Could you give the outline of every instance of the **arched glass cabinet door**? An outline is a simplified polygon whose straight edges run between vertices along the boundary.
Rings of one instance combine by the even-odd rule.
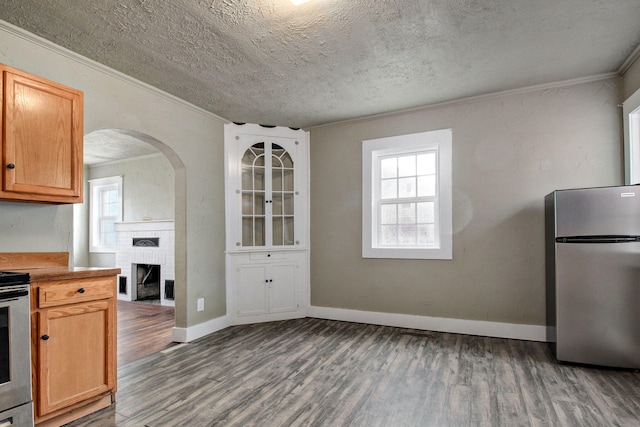
[[[242,246],[250,247],[253,246],[265,246],[266,240],[266,232],[265,228],[266,216],[266,195],[265,174],[266,170],[265,153],[265,144],[262,142],[253,145],[246,150],[242,158]]]
[[[295,240],[294,231],[295,220],[294,161],[289,152],[277,143],[261,142],[254,144],[245,151],[242,157],[242,247],[261,247],[270,246],[277,247],[294,245]]]
[[[272,178],[271,182],[272,186],[271,191],[271,222],[272,246],[285,246],[294,245],[294,166],[293,161],[289,153],[283,148],[276,144],[272,144],[271,158],[272,162],[271,174]]]

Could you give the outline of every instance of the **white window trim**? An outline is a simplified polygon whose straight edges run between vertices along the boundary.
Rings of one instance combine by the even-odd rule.
[[[453,259],[452,240],[452,129],[439,130],[363,141],[362,146],[363,173],[362,180],[363,195],[362,222],[362,258],[432,259],[449,260]],[[375,187],[376,172],[375,161],[381,156],[398,153],[411,152],[435,149],[438,153],[438,178],[439,210],[437,214],[439,218],[439,245],[435,247],[422,248],[406,247],[381,247],[377,245],[377,223],[376,202],[373,196],[373,191]]]
[[[101,245],[96,243],[97,236],[99,236],[98,221],[96,216],[100,209],[98,205],[101,199],[97,196],[99,191],[107,187],[117,187],[120,199],[119,202],[120,203],[119,216],[115,222],[121,222],[123,217],[123,194],[122,190],[123,176],[114,176],[110,177],[93,179],[89,180],[90,193],[89,218],[89,230],[90,252],[101,253],[116,253],[116,245],[110,246]]]
[[[640,183],[640,88],[623,103],[624,150],[625,164],[625,183],[628,185],[634,185]]]

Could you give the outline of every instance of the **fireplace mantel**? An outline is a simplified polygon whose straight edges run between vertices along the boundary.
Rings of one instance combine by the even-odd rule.
[[[145,231],[174,231],[174,220],[151,220],[149,221],[140,221],[120,222],[115,224],[115,228],[116,232],[121,231],[128,231],[132,232]]]

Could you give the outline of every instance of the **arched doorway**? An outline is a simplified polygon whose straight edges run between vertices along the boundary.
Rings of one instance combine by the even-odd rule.
[[[185,194],[184,165],[173,150],[162,142],[144,133],[122,129],[100,129],[85,134],[85,181],[98,181],[108,176],[120,176],[122,180],[122,215],[120,224],[141,224],[147,227],[151,224],[171,223],[174,230],[184,229],[185,207],[183,194]],[[184,261],[185,257],[183,237],[176,233],[171,240],[171,251],[166,253],[166,265],[173,269],[170,275],[166,276],[167,267],[159,265],[164,261],[159,261],[156,267],[165,273],[164,277],[157,272],[158,288],[162,282],[162,291],[156,306],[148,305],[135,307],[140,316],[130,311],[119,316],[119,361],[125,363],[156,349],[161,349],[171,344],[171,330],[175,325],[173,302],[179,307],[184,287]],[[120,267],[117,252],[92,252],[90,225],[92,221],[91,207],[92,192],[87,184],[85,191],[85,203],[74,214],[74,255],[75,265],[86,265],[92,267]],[[131,311],[131,296],[136,296],[136,277],[124,268],[119,285],[119,311],[128,304]],[[145,323],[129,328],[122,327],[120,319],[129,319],[130,323],[142,319]],[[164,342],[154,343],[150,341],[155,326],[166,328],[156,335]],[[126,339],[131,339],[145,351],[127,354],[132,345]],[[134,334],[139,330],[146,330],[143,341]],[[170,306],[170,320],[167,316],[166,306]],[[123,293],[122,282],[123,277],[126,284]],[[145,261],[139,265],[149,267]],[[135,263],[133,269],[140,269]],[[167,244],[163,238],[163,247]],[[178,307],[175,316],[179,315]]]

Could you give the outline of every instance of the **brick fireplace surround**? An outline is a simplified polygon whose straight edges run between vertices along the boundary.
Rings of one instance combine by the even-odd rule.
[[[170,220],[161,221],[147,221],[123,222],[115,224],[116,236],[116,266],[122,270],[121,277],[126,277],[126,293],[118,292],[118,299],[129,301],[137,300],[136,277],[136,264],[160,265],[160,301],[161,305],[174,306],[174,300],[165,298],[165,288],[167,280],[173,281],[175,277],[174,221]],[[147,239],[153,242],[157,239],[159,245],[153,246],[144,243]],[[143,241],[142,246],[134,246],[134,238],[138,244]]]

